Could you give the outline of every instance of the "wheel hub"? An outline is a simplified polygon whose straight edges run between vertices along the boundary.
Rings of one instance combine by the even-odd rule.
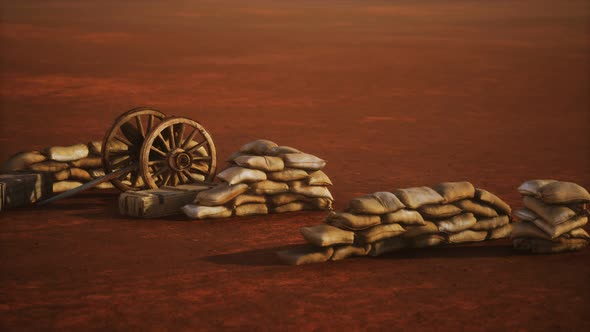
[[[170,167],[176,171],[181,171],[187,169],[191,166],[192,162],[192,158],[191,155],[183,151],[176,151],[170,155],[169,159],[169,163]]]

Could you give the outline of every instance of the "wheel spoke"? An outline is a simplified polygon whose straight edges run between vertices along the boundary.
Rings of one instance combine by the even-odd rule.
[[[126,157],[112,164],[111,166],[113,169],[118,168],[121,166],[125,166],[130,163],[131,159],[130,157]]]
[[[184,123],[180,123],[180,125],[177,144],[178,147],[182,147],[183,145],[183,138],[185,130],[185,125]]]
[[[164,157],[167,157],[167,154],[164,152],[153,146],[151,146],[150,149],[156,152]]]
[[[177,186],[178,184],[178,175],[175,171],[172,175],[172,180],[173,186]]]
[[[211,156],[193,156],[192,159],[194,161],[206,161],[211,160]]]
[[[174,134],[174,128],[173,130],[174,125],[170,125],[169,127],[170,135],[171,148],[172,150],[176,149],[176,144]]]
[[[143,139],[144,137],[145,139],[145,135],[143,125],[141,121],[141,117],[139,115],[135,117],[137,125],[138,128]]]
[[[169,171],[169,168],[168,167],[164,167],[162,168],[161,168],[151,175],[153,179],[155,176],[156,178],[164,173]]]
[[[167,185],[167,184],[171,177],[171,173],[169,172],[167,172],[167,174],[162,183],[163,186]]]
[[[113,158],[113,159],[117,157],[128,156],[129,154],[129,150],[112,150],[108,152],[109,157]]]
[[[190,170],[194,170],[193,171],[202,175],[207,175],[209,174],[205,171],[193,165],[191,165]]]
[[[142,135],[139,131],[139,128],[137,128],[133,125],[131,123],[133,122],[129,121],[131,122],[126,122],[122,124],[119,128],[124,137],[128,139],[129,142],[133,142],[132,146],[133,145],[141,145],[143,141],[143,139]]]
[[[149,166],[161,164],[166,164],[166,160],[155,160],[153,161],[149,161],[148,164]]]
[[[207,140],[205,140],[201,142],[196,145],[191,147],[187,149],[186,150],[187,153],[192,153],[190,152],[194,151],[199,148],[208,143]]]
[[[154,117],[154,115],[153,114],[149,114],[148,119],[147,125],[147,129],[146,133],[148,133],[150,132],[153,125]]]
[[[194,182],[194,180],[192,176],[189,171],[188,172],[185,168],[185,170],[182,170],[182,174],[187,178],[187,182]]]
[[[197,133],[197,128],[195,128],[191,133],[187,139],[184,142],[181,147],[182,149],[186,149],[186,148],[188,145],[190,143]]]
[[[158,136],[165,145],[165,146],[167,150],[167,151],[171,151],[170,146],[167,140],[163,137],[161,131],[158,135]]]
[[[114,138],[115,139],[119,141],[129,147],[134,145],[130,142],[130,141],[125,138],[121,137],[117,135],[115,135]]]
[[[138,172],[133,172],[131,176],[131,182],[133,187],[136,187],[137,185],[137,181],[138,183],[139,176]]]

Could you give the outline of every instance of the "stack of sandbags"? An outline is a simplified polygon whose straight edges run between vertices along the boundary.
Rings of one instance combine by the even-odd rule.
[[[77,187],[98,177],[104,176],[104,170],[102,169],[101,152],[101,145],[103,144],[99,141],[94,141],[87,144],[78,144],[70,146],[60,146],[48,147],[40,151],[21,152],[14,155],[2,164],[2,171],[14,171],[27,170],[51,173],[53,180],[53,192],[57,193],[69,190]],[[111,184],[109,182],[97,185],[97,188],[112,188]]]
[[[288,263],[296,265],[329,260],[339,260],[352,256],[378,255],[407,248],[419,248],[451,243],[475,242],[508,237],[511,232],[510,206],[493,194],[483,189],[476,189],[470,182],[442,182],[432,188],[422,187],[399,189],[392,192],[377,192],[353,199],[349,203],[345,212],[332,212],[327,216],[325,224],[301,228],[301,233],[309,245],[305,248],[280,252],[279,257]]]
[[[299,211],[304,210],[326,210],[332,208],[333,198],[328,188],[332,183],[326,174],[321,170],[327,162],[314,156],[286,146],[279,146],[275,143],[267,140],[257,140],[246,144],[229,158],[230,167],[220,172],[216,177],[222,182],[211,189],[199,193],[194,203],[183,207],[184,213],[191,218],[198,219],[229,217],[233,215],[240,216]]]
[[[582,228],[588,221],[588,212],[585,206],[590,200],[590,195],[586,189],[574,183],[551,180],[531,180],[523,183],[517,190],[523,195],[524,208],[517,210],[514,214],[520,221],[515,223],[511,237],[515,248],[536,253],[553,253],[579,250],[587,246],[590,238],[587,232]]]

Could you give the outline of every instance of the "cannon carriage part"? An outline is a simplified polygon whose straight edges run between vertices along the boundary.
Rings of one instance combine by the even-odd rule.
[[[106,175],[93,180],[81,186],[59,194],[37,203],[37,205],[44,205],[94,187],[109,180],[120,191],[135,191],[166,186],[175,186],[190,183],[210,183],[215,176],[217,164],[216,159],[216,151],[212,137],[200,123],[184,117],[168,117],[163,113],[154,109],[139,106],[120,115],[105,134],[102,144],[102,164]]]

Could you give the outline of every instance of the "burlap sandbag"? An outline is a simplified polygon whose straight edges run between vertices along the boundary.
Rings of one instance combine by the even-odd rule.
[[[357,215],[349,213],[343,212],[330,212],[326,218],[326,222],[331,225],[344,229],[353,230],[361,230],[380,224],[381,220],[379,216],[375,215]]]
[[[470,212],[477,216],[487,217],[489,218],[499,216],[496,210],[486,205],[468,199],[464,199],[453,203],[452,204],[460,208],[465,211]]]
[[[477,221],[472,213],[463,213],[445,220],[435,221],[435,222],[440,232],[449,233],[454,233],[469,229],[475,225]]]
[[[488,235],[487,231],[466,230],[456,233],[448,234],[448,243],[452,243],[477,242],[484,241]]]
[[[305,196],[312,197],[322,197],[329,198],[333,201],[333,198],[328,188],[321,186],[310,186],[305,184],[301,181],[293,181],[289,183],[289,188],[292,193],[301,194]]]
[[[429,234],[434,234],[439,232],[438,227],[435,223],[429,221],[425,221],[425,225],[417,226],[406,226],[405,229],[406,230],[402,235],[401,233],[401,237],[406,238],[411,238],[422,235]]]
[[[279,156],[284,154],[301,153],[303,153],[299,150],[288,146],[278,146],[270,149],[269,154],[269,155],[274,156]]]
[[[230,167],[217,174],[217,178],[230,184],[248,183],[262,181],[267,179],[266,174],[260,170],[256,170],[242,167]]]
[[[300,201],[295,201],[289,203],[271,208],[272,213],[279,213],[294,212],[314,209],[313,205],[311,203]]]
[[[549,235],[552,240],[574,229],[584,226],[588,222],[588,217],[584,216],[577,216],[565,222],[555,225],[551,224],[544,220],[540,218],[533,221],[535,225],[544,231]]]
[[[473,185],[469,182],[465,181],[459,182],[446,182],[440,183],[432,188],[444,198],[444,202],[448,203],[457,201],[462,199],[469,198],[473,198],[475,193],[475,189]]]
[[[259,215],[268,214],[268,209],[266,205],[266,204],[257,203],[253,203],[251,204],[246,204],[238,206],[234,209],[234,211],[236,216],[240,216]]]
[[[70,168],[70,179],[82,182],[88,182],[94,179],[92,177],[89,173],[89,172],[81,168],[73,167],[74,168]]]
[[[430,204],[421,206],[418,210],[423,217],[429,219],[448,218],[459,214],[463,211],[454,205],[450,204]]]
[[[83,185],[83,183],[76,181],[69,181],[65,181],[54,182],[53,185],[53,192],[55,193],[59,193],[67,191],[78,187],[82,185]]]
[[[291,168],[295,168],[307,170],[320,170],[326,165],[326,161],[315,156],[310,154],[302,153],[289,153],[281,156],[285,162],[285,166]]]
[[[584,188],[577,184],[570,182],[553,182],[548,184],[547,184],[540,189],[541,200],[546,203],[553,204],[580,203],[585,203],[590,202],[590,193]]]
[[[522,208],[515,211],[514,214],[518,219],[525,221],[532,221],[540,217],[532,211],[527,208]]]
[[[95,188],[100,189],[111,189],[115,188],[113,184],[110,182],[104,182],[95,186]]]
[[[236,164],[240,166],[259,170],[267,172],[273,172],[282,171],[284,168],[284,163],[282,159],[278,157],[266,156],[257,156],[246,155],[238,157],[234,160]]]
[[[248,185],[244,184],[231,185],[224,183],[218,185],[211,189],[199,192],[195,201],[198,205],[213,206],[222,205],[230,201],[241,194],[242,194],[248,190]]]
[[[429,204],[434,204],[441,203],[445,200],[442,196],[432,189],[428,187],[415,187],[411,188],[399,189],[393,192],[407,208],[417,209],[421,206]]]
[[[54,181],[64,181],[70,178],[70,170],[69,168],[53,173],[52,173]]]
[[[1,165],[1,170],[6,171],[12,171],[23,170],[27,169],[31,165],[43,162],[48,159],[44,155],[36,151],[29,152],[20,152],[12,156]]]
[[[235,207],[240,206],[246,204],[258,203],[265,204],[266,202],[266,197],[261,195],[256,195],[242,194],[234,198],[233,203],[232,205]]]
[[[415,210],[402,209],[395,212],[389,213],[381,216],[382,223],[398,223],[404,225],[424,225],[426,224],[422,216]]]
[[[510,237],[512,230],[513,226],[510,223],[503,226],[493,229],[492,230],[488,232],[488,239],[498,239]]]
[[[307,180],[307,184],[313,186],[329,186],[333,185],[333,184],[329,178],[323,171],[320,170],[309,173],[309,176]]]
[[[56,172],[69,168],[69,166],[67,163],[55,161],[49,161],[51,160],[30,165],[29,168],[30,170],[42,172]]]
[[[89,154],[95,156],[100,156],[102,153],[102,141],[92,141],[88,143],[87,144],[89,150]]]
[[[347,210],[352,213],[365,214],[377,214],[379,215],[397,211],[405,207],[403,203],[393,194],[389,192],[376,192],[364,196],[352,199],[349,203]]]
[[[505,202],[497,196],[490,192],[483,189],[477,188],[475,191],[475,197],[476,199],[489,205],[501,213],[505,214],[510,215],[512,211],[510,206]]]
[[[92,178],[94,179],[105,176],[105,173],[103,169],[90,169],[88,171]]]
[[[491,230],[505,225],[509,223],[509,217],[505,215],[500,216],[491,218],[479,219],[478,218],[477,222],[469,229],[478,231],[483,230]]]
[[[355,234],[356,233],[325,224],[300,228],[300,232],[305,240],[310,244],[321,247],[331,246],[337,244],[352,244],[355,239]]]
[[[444,236],[437,234],[424,234],[426,235],[421,235],[413,238],[411,239],[411,243],[412,247],[417,248],[422,248],[436,246],[443,244],[447,241],[446,240]]]
[[[268,140],[260,139],[244,144],[238,151],[244,154],[266,155],[270,155],[273,148],[278,147],[278,144]]]
[[[284,262],[291,265],[300,265],[314,263],[319,263],[328,261],[333,254],[335,250],[331,247],[316,247],[311,245],[304,247],[291,249],[277,252],[277,256]]]
[[[568,238],[577,238],[590,240],[590,235],[582,228],[576,228],[562,235],[563,237]]]
[[[367,244],[363,246],[347,245],[340,245],[334,247],[334,252],[330,260],[336,261],[345,259],[350,257],[359,256],[367,256],[371,249],[371,244]]]
[[[87,144],[77,144],[70,146],[59,146],[49,147],[43,150],[43,152],[49,159],[57,161],[65,162],[72,161],[88,157],[89,151]]]
[[[213,206],[191,205],[184,205],[181,209],[186,216],[193,219],[198,219],[221,218],[227,218],[232,216],[232,210],[224,206]]]
[[[404,232],[405,230],[401,225],[397,224],[381,224],[362,230],[356,232],[356,238],[358,242],[362,244],[371,243],[387,238],[398,236]]]
[[[233,153],[225,160],[228,162],[233,164],[237,164],[235,162],[235,158],[236,159],[241,156],[248,155],[248,154],[240,152],[241,151],[237,151]]]
[[[332,210],[333,208],[333,202],[331,199],[327,198],[311,198],[309,201],[310,204],[317,209],[322,210]]]
[[[528,196],[523,197],[523,202],[524,206],[532,211],[543,219],[552,224],[557,225],[566,221],[570,219],[576,215],[575,211],[565,206],[553,205],[544,204],[541,200]]]
[[[583,239],[569,239],[561,237],[553,241],[544,240],[540,239],[514,239],[513,244],[516,249],[525,250],[538,254],[542,254],[555,253],[580,250],[584,248],[588,245],[588,241]]]
[[[256,182],[250,185],[250,191],[248,192],[258,195],[271,195],[289,192],[290,189],[288,184],[282,182],[278,182],[267,180],[263,180],[265,181]]]
[[[98,168],[102,167],[102,159],[99,157],[87,157],[89,158],[78,159],[80,160],[71,161],[70,164],[72,167],[85,168],[85,169],[92,168]]]
[[[267,173],[267,178],[270,180],[283,182],[287,182],[306,179],[310,175],[305,170],[289,168],[285,168],[284,170],[277,172],[273,172]]]
[[[390,238],[387,238],[376,242],[371,244],[371,248],[369,254],[369,255],[374,257],[376,256],[401,250],[408,247],[409,245],[408,241],[400,237],[394,237]]]
[[[291,193],[287,193],[282,193],[270,196],[267,197],[267,200],[270,205],[275,206],[279,206],[287,204],[292,202],[299,201],[304,201],[306,202],[311,199],[304,195]]]
[[[512,238],[538,238],[542,239],[551,240],[550,236],[545,232],[534,224],[530,222],[516,222],[512,224],[512,232],[510,236]]]
[[[557,181],[555,180],[530,180],[521,184],[517,189],[517,191],[523,195],[529,196],[533,196],[538,198],[542,197],[540,191],[542,187],[546,185]]]

